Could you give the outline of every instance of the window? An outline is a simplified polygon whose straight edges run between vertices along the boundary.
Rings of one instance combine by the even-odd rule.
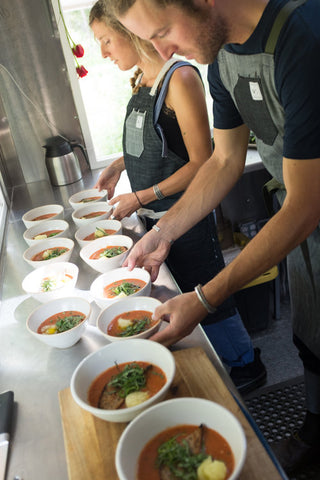
[[[66,40],[62,22],[58,20],[58,24],[70,77],[72,87],[79,114],[79,118],[88,152],[92,169],[102,167],[119,156],[122,150],[122,132],[127,103],[131,95],[130,79],[135,69],[129,72],[122,72],[109,61],[102,58],[99,46],[95,41],[91,30],[88,24],[89,13],[92,6],[95,2],[91,0],[60,0],[67,28],[74,42],[79,43],[84,47],[85,53],[83,57],[78,59],[80,64],[85,66],[89,74],[78,80],[73,56]],[[200,69],[206,90],[209,117],[212,125],[212,102],[208,88],[206,77],[207,66],[203,65],[197,65]],[[52,0],[57,19],[59,19],[57,0]]]

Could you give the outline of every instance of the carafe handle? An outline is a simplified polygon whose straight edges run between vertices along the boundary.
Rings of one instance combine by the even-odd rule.
[[[90,165],[88,156],[86,151],[84,147],[83,146],[83,145],[75,143],[70,143],[72,150],[77,147],[80,148],[86,160],[87,164],[90,170]]]

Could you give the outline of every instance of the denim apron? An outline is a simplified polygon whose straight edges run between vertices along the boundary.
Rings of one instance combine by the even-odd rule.
[[[192,64],[185,62],[181,62],[171,59],[164,66],[151,88],[141,87],[137,94],[133,95],[128,105],[124,128],[123,143],[124,160],[132,190],[137,191],[147,188],[167,178],[184,165],[186,162],[167,147],[165,139],[160,127],[157,122],[166,94],[170,78],[175,68]],[[175,241],[170,250],[166,263],[182,292],[192,291],[198,283],[205,284],[215,276],[224,266],[224,261],[219,243],[213,214],[210,214]],[[149,231],[161,216],[179,199],[183,192],[180,192],[162,199],[153,201],[137,212],[141,218]],[[211,323],[226,319],[235,314],[235,308],[233,299],[229,298],[221,305],[213,315],[208,315],[203,323]],[[163,79],[160,93],[158,87]]]
[[[291,0],[281,9],[273,25],[264,52],[259,54],[245,55],[239,55],[229,52],[225,49],[220,51],[218,57],[219,69],[222,82],[231,95],[241,115],[244,122],[255,134],[259,153],[266,168],[279,183],[283,184],[283,173],[282,169],[283,157],[284,111],[279,101],[275,85],[274,68],[274,53],[277,41],[282,27],[292,11],[307,0]],[[318,226],[305,242],[293,250],[287,257],[287,263],[292,311],[293,332],[320,359],[320,231]],[[277,193],[281,205],[283,203],[286,193],[284,188]]]

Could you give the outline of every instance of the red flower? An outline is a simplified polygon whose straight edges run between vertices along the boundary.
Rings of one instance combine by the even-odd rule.
[[[80,78],[84,77],[86,76],[88,72],[84,66],[77,66],[76,70]]]
[[[79,57],[77,58],[83,57],[84,53],[84,47],[83,49],[82,45],[78,44],[76,45],[74,45],[72,49],[73,54],[77,57]]]

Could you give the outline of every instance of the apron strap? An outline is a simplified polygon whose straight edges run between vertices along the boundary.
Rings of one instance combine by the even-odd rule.
[[[155,128],[159,135],[162,141],[162,158],[167,157],[168,151],[167,142],[164,135],[162,127],[159,125],[158,121],[163,104],[166,97],[169,84],[172,75],[175,70],[183,66],[191,66],[197,70],[200,76],[200,74],[197,68],[188,62],[184,61],[178,61],[175,59],[170,59],[164,66],[161,70],[151,90],[150,95],[153,89],[158,86],[163,77],[163,73],[160,78],[160,75],[163,69],[168,65],[169,61],[170,62],[169,66],[165,70],[165,77],[162,85],[154,108],[153,117],[153,121]]]
[[[289,0],[279,12],[275,20],[267,41],[265,49],[265,53],[274,54],[278,38],[283,27],[289,17],[294,10],[306,2],[308,0]]]

